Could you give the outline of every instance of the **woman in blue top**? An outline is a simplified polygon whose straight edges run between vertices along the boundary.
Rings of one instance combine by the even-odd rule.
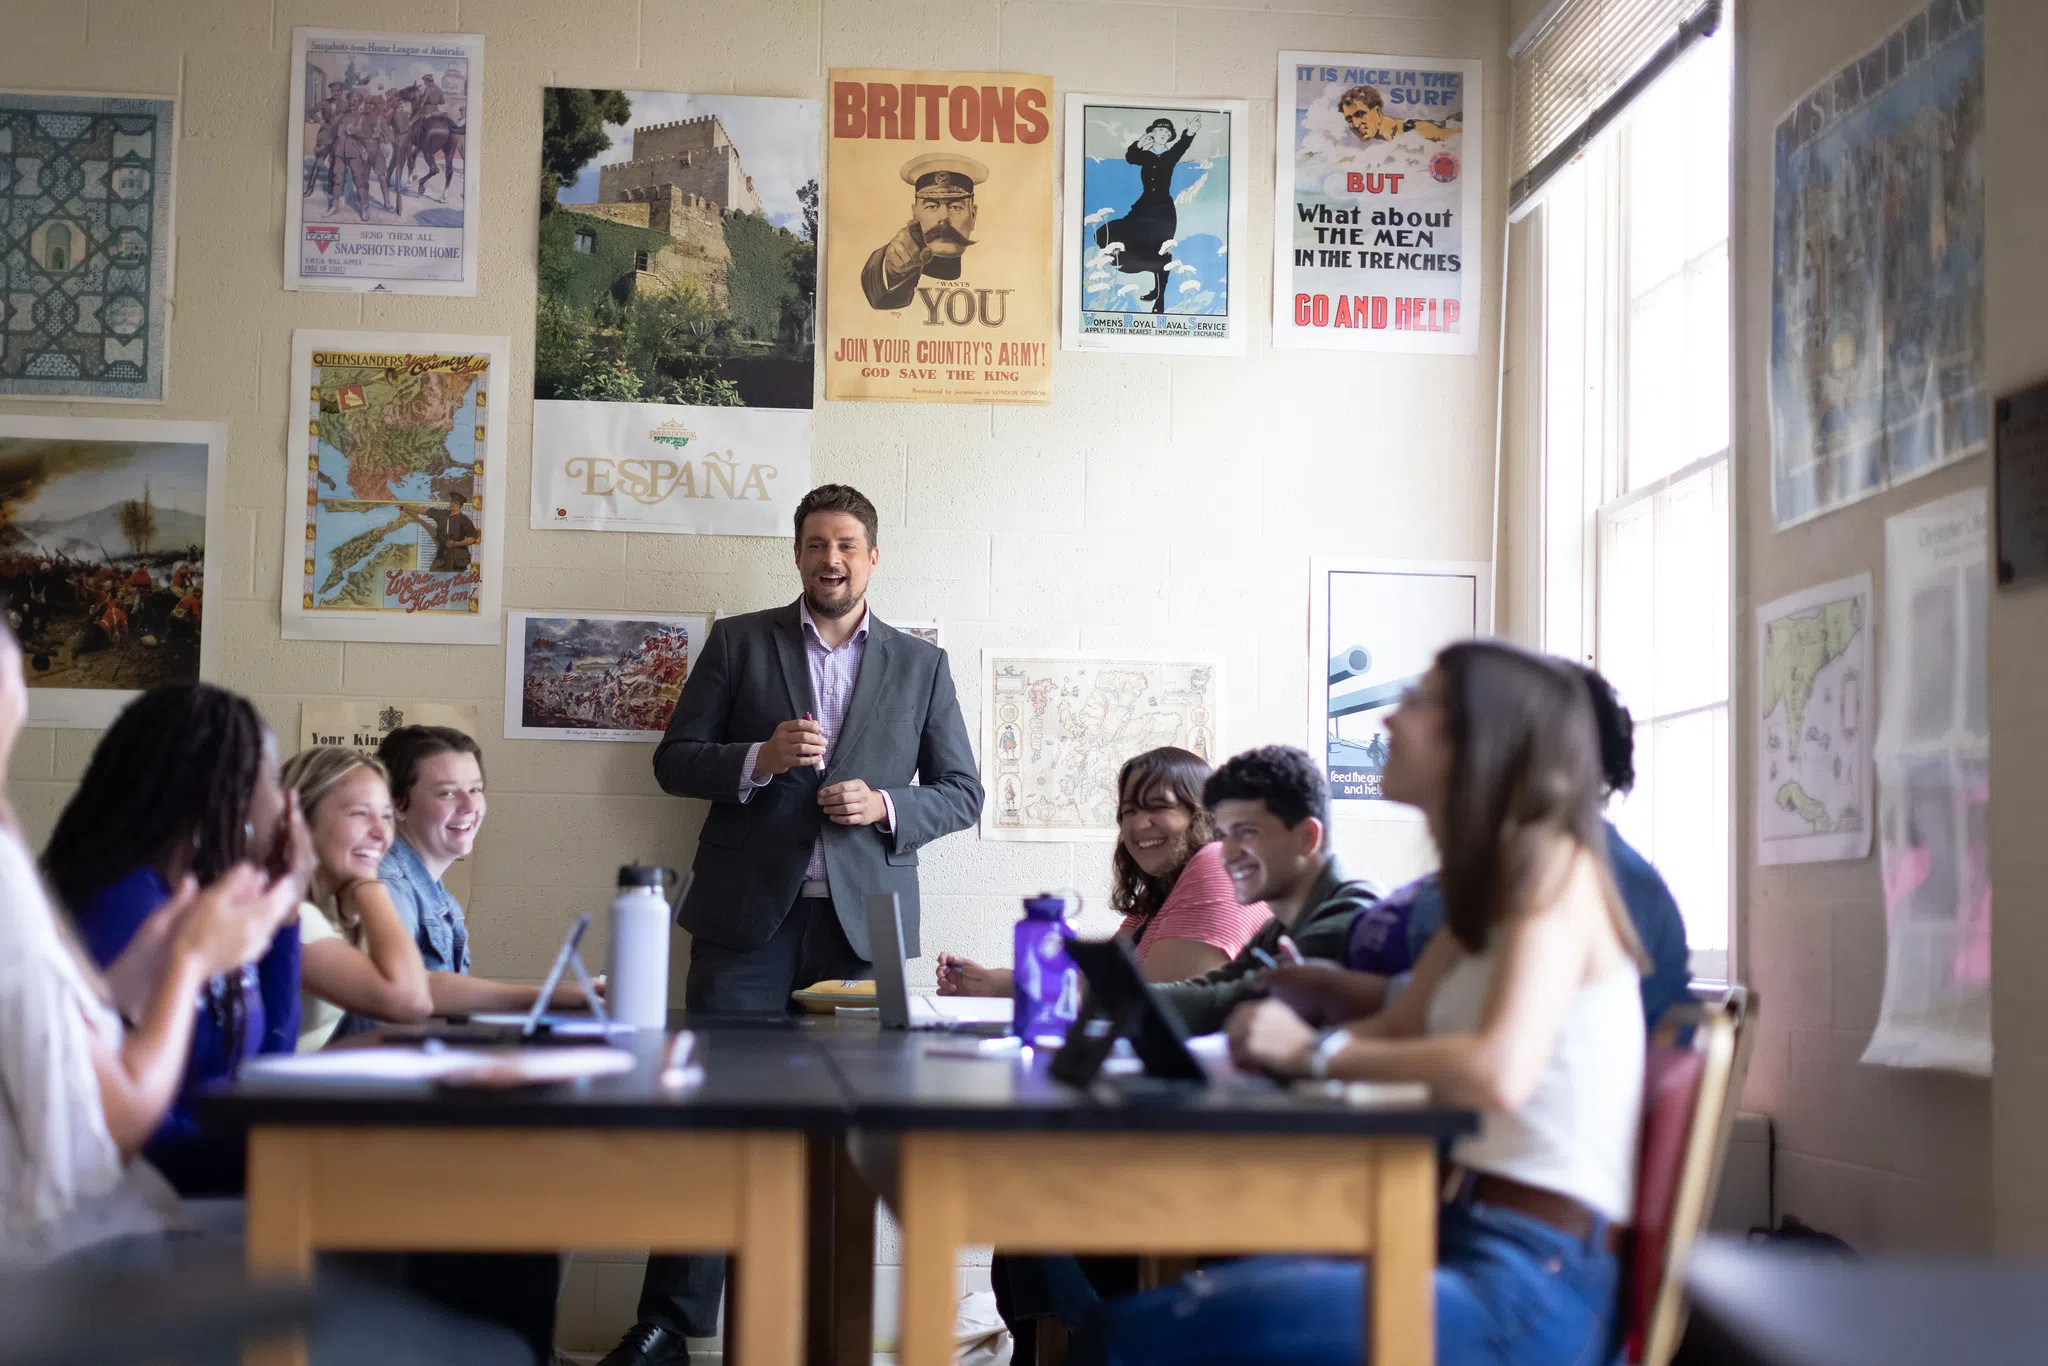
[[[150,944],[170,938],[163,909],[187,875],[207,885],[238,864],[251,861],[303,883],[311,865],[311,845],[296,807],[280,787],[275,741],[246,699],[204,683],[154,689],[127,707],[104,736],[44,850],[43,868],[94,961],[103,967],[148,958]],[[201,995],[185,1074],[178,1098],[144,1152],[183,1195],[239,1194],[243,1180],[243,1148],[239,1139],[203,1131],[189,1107],[194,1091],[233,1074],[251,1056],[295,1051],[299,1024],[299,930],[289,920],[257,963],[209,981]]]

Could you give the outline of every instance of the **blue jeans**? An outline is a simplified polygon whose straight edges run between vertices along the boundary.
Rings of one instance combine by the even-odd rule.
[[[1604,1245],[1605,1224],[1583,1241],[1519,1213],[1485,1205],[1452,1202],[1441,1209],[1434,1286],[1437,1366],[1600,1366],[1615,1359],[1619,1267]],[[1204,1272],[1177,1285],[1102,1306],[1073,1346],[1072,1366],[1248,1366],[1263,1362],[1300,1366],[1357,1366],[1362,1359],[1366,1266],[1350,1261],[1262,1256]]]

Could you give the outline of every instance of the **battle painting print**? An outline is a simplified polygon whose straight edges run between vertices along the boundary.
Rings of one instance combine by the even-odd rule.
[[[196,681],[209,673],[210,637],[207,604],[217,600],[217,569],[208,549],[208,530],[225,522],[226,425],[217,423],[0,416],[0,597],[23,651],[32,726],[106,727],[130,700],[153,687]]]
[[[1482,99],[1480,61],[1366,54],[1279,53],[1274,252],[1274,345],[1278,347],[1470,355],[1477,351],[1481,276]]]
[[[481,208],[483,37],[475,35],[348,32],[300,27],[294,30],[290,124],[296,148],[286,180],[285,287],[296,290],[474,295],[477,283],[477,231]]]
[[[176,140],[172,100],[0,92],[0,398],[161,403],[166,393],[168,303],[171,290],[173,156]]]
[[[1066,194],[1063,219],[1063,344],[1065,349],[1183,354],[1243,354],[1248,316],[1241,269],[1249,184],[1247,163],[1248,107],[1244,101],[1149,101],[1138,98],[1069,94],[1066,107]]]
[[[782,536],[810,480],[818,240],[820,104],[814,100],[550,87],[543,92],[535,350],[535,424],[529,525],[536,528]]]
[[[567,739],[654,742],[664,734],[696,652],[702,648],[709,630],[709,617],[644,614],[548,614],[515,610],[508,614],[506,665],[505,735],[509,739]]]
[[[1010,73],[843,70],[831,71],[826,336],[826,398],[926,402],[1041,404],[1050,402],[1056,245],[1051,77]]]
[[[510,347],[509,338],[301,330],[294,334],[292,412],[287,470],[282,624],[284,638],[495,645],[500,630],[506,410]]]

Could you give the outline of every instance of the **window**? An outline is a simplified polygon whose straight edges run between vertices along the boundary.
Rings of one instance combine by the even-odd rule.
[[[636,271],[645,272],[649,270],[650,264],[650,253],[642,250],[635,253]]]
[[[1699,977],[1726,976],[1730,915],[1730,592],[1729,259],[1730,40],[1725,34],[1700,42],[1635,102],[1618,124],[1554,182],[1542,205],[1538,230],[1543,274],[1543,635],[1546,649],[1591,661],[1612,680],[1636,718],[1636,787],[1609,813],[1622,834],[1658,866],[1680,904]]]
[[[574,237],[574,252],[581,254],[592,254],[594,250],[596,237],[594,230],[586,228],[576,230]]]

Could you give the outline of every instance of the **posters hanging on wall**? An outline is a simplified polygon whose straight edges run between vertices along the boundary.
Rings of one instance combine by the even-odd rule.
[[[139,693],[157,686],[193,682],[209,675],[213,632],[205,612],[208,601],[218,602],[218,567],[209,552],[209,531],[225,523],[227,426],[220,423],[0,416],[0,593],[23,651],[31,726],[104,727]]]
[[[1118,796],[1115,779],[1123,762],[1158,746],[1178,746],[1218,763],[1223,671],[1220,659],[1201,657],[1170,660],[1051,652],[983,651],[982,758],[986,796],[981,823],[983,838],[1008,841],[1106,841],[1115,839]]]
[[[289,454],[286,463],[282,627],[283,638],[490,645],[499,641],[509,338],[301,330],[294,333]]]
[[[1473,355],[1477,348],[1481,275],[1483,111],[1480,61],[1284,51],[1280,54],[1274,252],[1274,344],[1280,347]]]
[[[160,403],[166,394],[168,320],[172,258],[173,158],[177,138],[172,100],[0,92],[0,398]]]
[[[1248,106],[1244,101],[1146,100],[1142,98],[1069,94],[1066,109],[1066,194],[1063,213],[1062,338],[1065,349],[1189,354],[1244,354],[1249,308],[1242,277],[1250,172],[1247,164]]]
[[[835,70],[831,72],[825,365],[827,399],[1033,404],[1050,402],[1056,248],[1051,77],[1006,73]]]
[[[308,698],[301,705],[300,747],[339,746],[374,756],[387,734],[400,727],[414,725],[450,727],[474,736],[479,733],[479,713],[476,703],[392,699]]]
[[[1991,426],[1990,398],[1983,377],[1983,217],[1984,105],[1982,0],[1937,0],[1800,100],[1776,126],[1774,168],[1771,370],[1773,516],[1781,530],[1985,449]]]
[[[943,648],[942,628],[938,620],[906,620],[887,623],[898,631],[918,638],[930,644]]]
[[[684,683],[694,651],[701,648],[711,626],[709,617],[644,614],[555,614],[514,610],[507,615],[505,734],[508,739],[655,741],[664,733]]]
[[[297,27],[294,31],[289,123],[297,154],[289,159],[286,183],[285,288],[294,290],[469,295],[476,293],[483,151],[484,40],[480,35],[355,32]]]
[[[810,478],[820,186],[818,155],[821,106],[814,100],[554,88],[544,90],[530,525],[545,528],[784,536]]]
[[[1879,797],[1877,829],[1887,927],[1886,975],[1878,1022],[1861,1061],[1991,1075],[1991,889],[1988,846],[1987,495],[1981,486],[1887,519],[1884,661],[1875,752]]]
[[[1755,757],[1758,863],[1767,865],[1861,859],[1871,851],[1872,776],[1870,727],[1872,577],[1868,572],[1789,595],[1756,610],[1759,672],[1758,753]]]
[[[1487,563],[1454,561],[1316,560],[1311,563],[1307,728],[1310,752],[1322,756],[1335,815],[1341,818],[1420,819],[1415,809],[1384,801],[1381,790],[1387,743],[1385,720],[1406,688],[1417,684],[1443,646],[1490,630],[1492,571]]]

